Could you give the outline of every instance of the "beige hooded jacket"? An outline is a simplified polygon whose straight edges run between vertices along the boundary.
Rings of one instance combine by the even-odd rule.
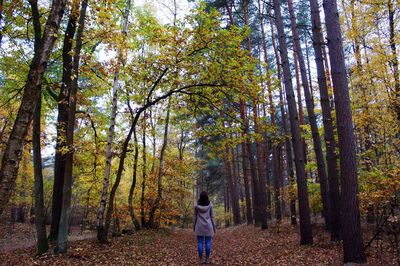
[[[213,236],[216,230],[214,219],[212,202],[211,204],[211,202],[206,206],[196,205],[194,209],[194,230],[197,236]]]

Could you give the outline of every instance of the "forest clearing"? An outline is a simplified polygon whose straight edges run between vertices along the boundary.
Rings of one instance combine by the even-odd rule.
[[[227,265],[400,265],[400,72],[399,68],[400,4],[397,0],[113,0],[0,0],[0,265],[187,265],[204,264]]]

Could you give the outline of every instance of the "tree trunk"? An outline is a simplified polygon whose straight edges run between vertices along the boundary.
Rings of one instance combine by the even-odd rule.
[[[242,219],[241,215],[239,199],[240,197],[240,189],[239,176],[238,178],[239,173],[237,172],[236,165],[235,149],[231,146],[230,151],[232,158],[231,162],[232,166],[232,171],[233,191],[234,195],[233,197],[234,201],[233,208],[234,220],[235,224],[240,224]],[[232,134],[230,138],[233,138]]]
[[[105,231],[103,223],[104,214],[106,209],[110,174],[111,169],[112,153],[112,144],[114,137],[116,119],[118,103],[118,96],[119,76],[123,58],[122,56],[118,56],[118,62],[116,71],[114,75],[112,94],[112,105],[110,121],[110,124],[107,135],[108,133],[106,148],[105,152],[106,154],[106,161],[101,197],[100,203],[97,215],[97,220],[96,224],[97,230],[97,237],[100,242],[105,242],[108,236],[103,232]],[[131,0],[127,0],[125,11],[123,17],[123,25],[122,32],[124,36],[126,36],[127,28],[127,22],[128,22],[131,4]]]
[[[394,109],[397,115],[397,119],[399,124],[400,124],[400,75],[398,57],[396,49],[395,23],[395,16],[396,8],[393,6],[396,5],[396,1],[388,0],[389,23],[390,37],[390,44],[392,55],[391,63],[393,67],[393,73],[395,84],[394,83],[395,87],[393,98],[394,105]]]
[[[63,67],[61,87],[57,102],[58,107],[57,126],[56,152],[55,156],[54,173],[53,193],[52,202],[52,220],[49,239],[54,242],[57,242],[58,237],[59,225],[62,209],[63,199],[63,189],[65,177],[65,167],[67,154],[66,150],[68,149],[67,142],[68,108],[68,104],[70,97],[70,93],[72,78],[71,80],[73,64],[72,51],[73,39],[75,34],[79,8],[79,1],[74,1],[72,5],[68,22],[64,37],[63,44],[62,59],[63,57]]]
[[[40,95],[34,114],[32,134],[33,151],[34,173],[34,199],[35,221],[37,240],[37,250],[36,254],[40,256],[49,249],[46,230],[46,220],[44,204],[43,174],[42,171],[41,142],[41,104],[42,100]],[[31,5],[33,22],[35,37],[34,47],[35,53],[39,51],[41,43],[41,32],[40,15],[37,2],[30,0],[29,3]],[[0,14],[1,12],[1,6],[0,8]]]
[[[295,182],[293,164],[293,160],[291,144],[288,135],[287,125],[287,121],[285,109],[285,103],[283,97],[282,86],[281,77],[282,79],[281,70],[281,66],[279,54],[277,46],[275,40],[274,26],[272,21],[271,8],[269,11],[270,18],[271,36],[276,62],[277,68],[277,72],[279,81],[278,88],[279,86],[280,109],[282,120],[282,125],[284,132],[285,136],[285,145],[286,161],[289,184],[294,184]],[[290,194],[290,208],[291,224],[293,225],[297,224],[296,213],[296,202],[294,198],[294,195]]]
[[[76,110],[76,104],[78,85],[79,69],[80,55],[82,47],[82,41],[84,28],[86,17],[86,13],[88,2],[88,0],[82,0],[81,7],[79,14],[78,28],[77,32],[75,49],[74,50],[73,66],[71,74],[71,83],[68,107],[68,119],[66,140],[68,149],[65,162],[65,170],[63,190],[62,205],[58,235],[56,251],[60,253],[66,253],[68,248],[68,243],[69,219],[70,215],[72,190],[73,176],[73,157],[74,153],[73,140],[75,124]]]
[[[240,224],[240,209],[239,202],[238,187],[237,185],[234,181],[235,170],[234,169],[234,158],[233,153],[228,146],[228,142],[225,145],[225,151],[224,162],[226,178],[230,193],[230,205],[232,206],[233,218],[234,224],[236,225]],[[226,136],[226,141],[228,138],[228,136]]]
[[[366,261],[363,245],[361,230],[358,196],[358,182],[356,165],[355,138],[353,128],[351,106],[346,72],[339,17],[336,0],[332,1],[323,0],[323,5],[325,13],[325,21],[327,29],[327,35],[330,57],[331,71],[335,97],[336,117],[338,129],[341,184],[342,235],[344,251],[344,262],[362,263]]]
[[[329,200],[331,209],[331,236],[332,240],[339,240],[340,224],[340,214],[339,203],[340,197],[339,193],[338,170],[337,165],[336,144],[334,134],[333,124],[328,89],[325,66],[324,65],[322,45],[323,39],[318,3],[318,0],[310,0],[311,13],[314,51],[315,55],[315,60],[317,69],[318,81],[320,95],[324,129],[326,152],[326,156],[328,171]]]
[[[137,175],[138,155],[139,151],[138,148],[138,142],[137,137],[136,130],[133,131],[134,139],[134,146],[135,144],[134,151],[134,160],[133,167],[132,182],[129,193],[128,201],[129,211],[131,218],[133,224],[136,230],[140,230],[141,228],[139,223],[134,212],[133,203],[133,198],[134,192],[136,185]]]
[[[23,148],[23,144],[33,117],[34,111],[41,93],[41,85],[47,65],[57,34],[66,4],[66,0],[53,0],[50,12],[41,41],[41,46],[35,54],[31,63],[20,106],[9,138],[2,158],[0,172],[0,216],[8,202],[15,184],[18,173],[19,162],[21,159]]]
[[[246,215],[247,223],[248,225],[253,224],[253,217],[252,206],[249,183],[249,168],[247,155],[247,151],[245,142],[241,142],[241,151],[243,174],[244,184],[245,188],[246,208]]]
[[[309,121],[311,128],[315,154],[317,163],[317,169],[319,178],[322,202],[323,206],[323,213],[325,220],[326,229],[330,230],[331,226],[331,216],[329,200],[328,195],[328,187],[325,164],[322,149],[321,142],[314,110],[314,101],[310,89],[307,77],[306,67],[300,43],[299,35],[297,31],[296,18],[293,8],[292,0],[288,0],[288,6],[291,19],[291,27],[292,31],[295,50],[297,55],[300,66],[300,70],[301,76],[306,102],[307,110]]]
[[[254,185],[254,177],[252,174],[252,193],[250,193],[249,180],[249,167],[248,156],[249,152],[246,147],[246,141],[241,142],[241,148],[243,175],[245,189],[246,203],[246,216],[248,225],[253,224],[254,220],[258,219],[256,204],[258,204],[258,195],[254,192],[258,189]],[[244,110],[244,103],[240,100],[240,117],[242,121],[242,135],[246,137],[248,133],[248,128],[247,119]],[[228,13],[231,26],[234,25],[234,21],[231,8],[227,3],[226,5],[226,9]],[[247,24],[247,16],[247,12],[245,14],[246,22]],[[247,42],[249,46],[250,39],[248,37]],[[252,200],[250,194],[252,194]]]
[[[146,223],[145,214],[145,209],[144,205],[145,197],[146,181],[147,177],[147,159],[146,140],[146,113],[144,113],[143,122],[143,133],[142,137],[143,155],[142,179],[142,183],[141,198],[140,202],[141,210],[141,226],[144,227]]]
[[[32,138],[33,144],[34,175],[35,214],[35,222],[37,238],[37,255],[40,255],[44,253],[48,250],[48,243],[46,231],[46,220],[44,204],[43,180],[42,169],[41,147],[40,142],[41,141],[40,137],[41,127],[40,129],[41,107],[41,99],[38,100],[33,120],[33,134]]]
[[[282,63],[284,78],[287,99],[289,111],[289,118],[290,122],[292,139],[294,151],[296,171],[299,203],[300,223],[301,245],[313,244],[311,223],[310,221],[307,182],[305,174],[304,160],[303,147],[300,134],[300,130],[292,82],[288,58],[286,42],[281,13],[279,0],[273,0],[280,46],[280,52]]]
[[[170,115],[171,102],[171,98],[169,98],[168,101],[167,112],[165,124],[163,143],[160,153],[160,161],[158,175],[158,182],[157,197],[149,214],[149,218],[148,225],[149,228],[154,228],[155,224],[154,223],[155,213],[159,206],[160,200],[161,202],[163,187],[162,183],[164,172],[164,164],[165,160],[164,160],[168,139],[168,134]]]

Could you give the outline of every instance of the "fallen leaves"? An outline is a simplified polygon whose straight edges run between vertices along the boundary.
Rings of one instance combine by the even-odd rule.
[[[142,230],[132,235],[128,235],[113,239],[108,245],[101,245],[94,239],[71,242],[68,255],[55,255],[48,253],[38,258],[33,257],[35,251],[33,247],[0,254],[0,265],[7,265],[194,265],[198,263],[196,236],[191,229],[161,229],[159,230]],[[320,227],[314,228],[314,246],[300,246],[298,228],[285,223],[280,234],[269,229],[262,232],[259,228],[244,225],[220,229],[212,241],[212,250],[211,257],[213,265],[342,265],[342,249],[339,242],[331,242],[329,234]],[[395,265],[395,257],[390,253],[377,257],[378,249],[369,249],[367,265]]]

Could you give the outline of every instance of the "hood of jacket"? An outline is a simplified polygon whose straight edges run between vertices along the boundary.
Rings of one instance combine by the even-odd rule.
[[[204,213],[208,211],[211,207],[212,205],[210,201],[209,205],[205,206],[197,205],[195,206],[196,210],[200,212],[200,213]]]

